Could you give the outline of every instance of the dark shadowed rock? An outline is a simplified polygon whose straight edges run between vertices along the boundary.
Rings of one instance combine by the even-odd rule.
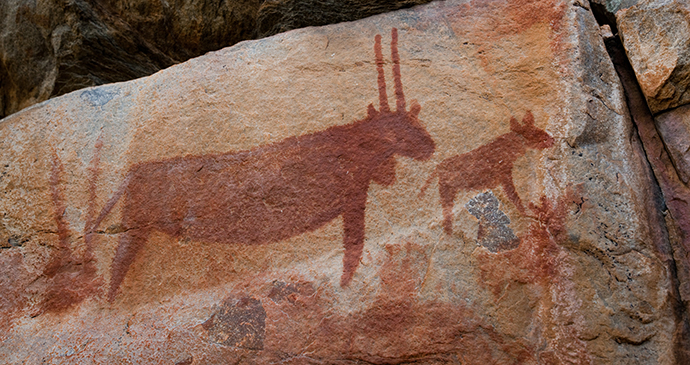
[[[83,0],[43,0],[39,1],[5,1],[0,4],[0,61],[0,81],[0,116],[5,116],[35,103],[82,88],[146,76],[179,61],[151,43],[100,3]]]
[[[257,19],[257,37],[264,37],[295,29],[311,26],[318,26],[360,19],[370,16],[430,2],[431,0],[382,0],[377,1],[371,0],[267,0],[261,5]]]
[[[602,24],[607,23],[612,25],[616,30],[616,14],[619,10],[628,8],[635,5],[642,0],[590,0],[589,3],[598,21]]]
[[[183,0],[174,2],[141,0],[123,1],[67,0],[0,1],[0,118],[41,101],[82,88],[143,77],[174,64],[242,41],[271,35],[293,29],[355,20],[377,14],[431,1],[427,0],[395,0],[381,1],[363,0],[337,1],[315,0],[264,1],[260,0],[205,1]]]

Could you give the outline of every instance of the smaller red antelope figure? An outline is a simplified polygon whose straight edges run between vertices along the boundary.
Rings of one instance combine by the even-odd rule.
[[[552,137],[541,129],[535,127],[532,113],[528,110],[521,125],[513,116],[510,121],[510,132],[500,136],[491,142],[472,151],[445,159],[439,164],[422,189],[420,195],[424,192],[434,178],[438,176],[439,182],[439,191],[444,219],[444,230],[448,235],[453,233],[452,227],[454,199],[458,192],[462,190],[480,189],[490,189],[500,185],[510,199],[521,213],[525,214],[524,207],[513,183],[512,171],[515,160],[526,153],[527,148],[536,149],[543,149],[551,147],[554,142]]]
[[[418,119],[421,108],[415,101],[407,112],[401,80],[396,28],[392,32],[391,48],[397,109],[391,112],[387,99],[380,34],[375,37],[375,45],[380,111],[369,104],[367,118],[346,125],[334,126],[320,132],[294,137],[245,151],[182,157],[141,163],[131,167],[121,185],[90,226],[89,233],[93,232],[123,195],[122,225],[125,230],[121,235],[113,260],[109,299],[113,300],[121,283],[139,251],[154,230],[176,237],[184,237],[204,242],[256,245],[278,242],[320,227],[342,216],[344,253],[341,287],[349,284],[362,256],[365,233],[365,213],[368,189],[372,181],[382,185],[394,184],[396,157],[403,156],[419,160],[428,160],[435,151],[435,143]]]

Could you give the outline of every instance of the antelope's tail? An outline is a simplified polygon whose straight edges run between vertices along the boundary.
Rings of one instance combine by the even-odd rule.
[[[433,181],[438,175],[438,170],[439,169],[435,168],[431,175],[428,178],[423,187],[422,187],[418,196],[420,198],[424,195],[427,189]]]
[[[129,174],[125,179],[123,183],[118,187],[118,189],[109,200],[102,209],[96,219],[92,221],[90,226],[85,229],[86,234],[91,234],[97,229],[100,224],[110,212],[122,196],[129,182]]]

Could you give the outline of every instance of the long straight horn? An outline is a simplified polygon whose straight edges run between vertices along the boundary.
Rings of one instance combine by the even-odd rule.
[[[379,34],[375,36],[375,53],[378,76],[379,101],[381,112],[390,112],[390,108],[388,103],[388,99],[386,90],[386,86],[385,77],[383,69],[383,61],[381,41],[381,35]]]
[[[395,86],[396,102],[396,112],[405,112],[406,106],[401,79],[400,64],[400,59],[398,51],[398,35],[397,28],[393,28],[392,31],[391,52],[393,63],[393,73]]]

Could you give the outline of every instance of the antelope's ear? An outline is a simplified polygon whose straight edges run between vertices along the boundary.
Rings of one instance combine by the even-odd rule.
[[[510,122],[510,128],[512,131],[517,132],[519,133],[522,129],[522,125],[520,125],[516,119],[517,118],[511,117]]]
[[[367,108],[368,117],[373,117],[377,112],[373,105],[374,104],[369,104]]]
[[[523,118],[522,123],[523,121],[523,125],[528,126],[526,125],[533,126],[534,126],[534,118],[532,113],[528,110]]]
[[[411,107],[410,111],[411,113],[414,117],[418,117],[419,114],[421,110],[421,106],[417,101],[416,99],[411,101]]]

